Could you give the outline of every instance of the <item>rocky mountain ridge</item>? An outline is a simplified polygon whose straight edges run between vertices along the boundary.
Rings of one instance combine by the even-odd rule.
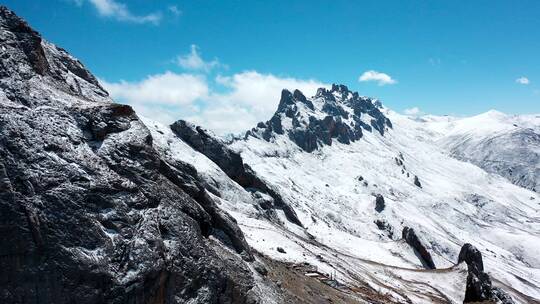
[[[391,122],[380,110],[380,103],[370,98],[361,96],[356,92],[352,92],[344,85],[333,84],[330,90],[319,88],[314,98],[306,98],[302,92],[296,89],[293,94],[287,90],[282,91],[277,111],[268,122],[260,122],[257,127],[247,132],[245,137],[254,136],[269,141],[277,135],[285,134],[302,149],[308,152],[312,152],[324,145],[332,145],[333,139],[345,144],[359,140],[363,135],[364,131],[371,132],[376,129],[382,136],[387,128],[392,128]]]

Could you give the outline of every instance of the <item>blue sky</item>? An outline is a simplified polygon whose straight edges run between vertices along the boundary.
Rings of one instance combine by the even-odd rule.
[[[342,82],[363,95],[380,98],[386,106],[401,112],[415,107],[425,113],[463,115],[471,115],[494,109],[509,113],[539,113],[540,106],[540,1],[254,1],[42,0],[5,0],[1,2],[23,17],[47,39],[61,46],[83,61],[92,72],[99,77],[117,101],[133,104],[144,115],[166,122],[179,118],[188,118],[220,131],[235,131],[252,126],[255,121],[268,119],[277,105],[280,88],[296,86],[308,91],[319,85]]]

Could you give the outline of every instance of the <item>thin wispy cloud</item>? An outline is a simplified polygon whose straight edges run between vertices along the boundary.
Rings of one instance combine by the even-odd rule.
[[[118,21],[135,23],[142,24],[152,24],[156,25],[160,23],[162,19],[162,12],[155,12],[148,14],[142,15],[138,15],[131,12],[127,5],[123,3],[119,2],[115,0],[72,0],[72,2],[81,7],[85,1],[92,5],[97,11],[100,16],[114,19]]]
[[[176,63],[181,67],[188,70],[194,70],[208,72],[213,69],[217,67],[223,67],[226,65],[221,64],[217,58],[210,61],[206,61],[202,58],[197,45],[191,45],[191,50],[189,54],[177,56]]]
[[[385,73],[379,72],[372,70],[370,70],[365,72],[359,77],[358,81],[361,82],[375,82],[380,86],[395,84],[398,82],[389,75]]]
[[[525,85],[526,85],[530,84],[530,80],[526,77],[521,77],[515,80],[515,81],[520,84]]]
[[[182,12],[176,5],[172,5],[168,6],[167,10],[175,16],[179,16],[183,13]]]

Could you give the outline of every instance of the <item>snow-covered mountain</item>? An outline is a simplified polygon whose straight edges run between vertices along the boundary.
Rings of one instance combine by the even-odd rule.
[[[180,120],[168,126],[137,116],[130,106],[115,104],[90,72],[67,52],[46,41],[10,10],[0,5],[0,270],[0,303],[425,303],[457,303],[488,300],[504,303],[538,303],[540,299],[540,195],[532,190],[538,182],[538,162],[537,138],[525,132],[539,133],[537,116],[509,117],[494,113],[468,119],[440,117],[411,118],[393,112],[374,99],[363,97],[342,85],[319,89],[314,97],[284,90],[274,115],[237,138],[225,141],[203,128]],[[497,160],[517,174],[506,175],[489,164]]]
[[[219,155],[206,152],[200,147],[208,147],[209,132],[184,122],[176,122],[172,128],[146,121],[165,155],[191,163],[220,197],[221,206],[236,218],[250,246],[258,251],[278,260],[315,265],[324,272],[333,274],[347,286],[367,286],[400,302],[463,302],[467,269],[457,262],[461,246],[471,242],[483,255],[484,269],[491,277],[494,285],[509,293],[516,302],[526,303],[540,299],[540,207],[538,193],[513,185],[501,176],[489,173],[474,165],[454,158],[440,142],[442,137],[433,124],[401,115],[384,108],[378,102],[349,91],[345,86],[334,85],[331,90],[320,89],[314,97],[308,99],[300,92],[284,91],[276,112],[268,122],[260,123],[243,137],[221,144],[240,156],[245,165],[266,185],[262,188],[243,183],[221,168]],[[295,211],[293,219],[282,211],[281,204]],[[412,228],[415,237],[409,237]]]
[[[538,192],[540,188],[540,115],[507,115],[493,110],[477,116],[465,118],[443,117],[428,116],[421,118],[434,133],[434,136],[439,137],[438,144],[447,149],[455,157],[475,164],[489,172],[500,174],[515,184]]]

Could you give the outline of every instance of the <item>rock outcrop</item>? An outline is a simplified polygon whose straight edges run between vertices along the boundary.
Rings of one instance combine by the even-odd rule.
[[[393,127],[390,121],[380,110],[380,104],[374,100],[366,97],[362,97],[356,92],[351,92],[346,86],[333,84],[330,90],[323,88],[318,89],[317,94],[311,98],[307,98],[297,89],[293,93],[283,89],[277,111],[268,122],[260,122],[257,127],[247,132],[245,137],[254,136],[270,141],[276,136],[286,135],[301,148],[307,152],[311,152],[325,145],[332,145],[334,140],[344,144],[349,144],[362,138],[363,130],[369,132],[375,130],[384,135],[385,130]]]
[[[414,181],[413,181],[415,186],[420,187],[418,188],[422,188],[422,186],[418,177],[418,176],[415,175],[414,177]]]
[[[151,135],[130,106],[113,104],[95,78],[81,63],[59,48],[45,41],[22,20],[5,7],[0,7],[0,267],[0,303],[244,303],[253,297],[254,279],[245,260],[253,260],[250,251],[236,222],[217,207],[199,182],[191,167],[164,163],[153,148]],[[220,235],[226,235],[232,244],[227,244]]]
[[[458,263],[465,262],[468,267],[468,272],[464,302],[464,303],[473,302],[492,301],[496,303],[509,304],[514,304],[512,298],[501,289],[492,286],[492,283],[489,275],[484,272],[484,267],[481,253],[477,248],[472,245],[467,243],[462,246],[458,258]]]
[[[381,194],[377,194],[375,198],[375,210],[380,213],[381,212],[385,209],[385,202],[384,198]]]
[[[273,200],[260,206],[264,209],[270,209],[277,208],[282,210],[289,221],[302,227],[302,225],[293,208],[286,203],[278,193],[266,184],[263,180],[259,178],[249,166],[243,162],[241,155],[231,150],[225,143],[202,128],[194,125],[182,120],[178,120],[170,126],[172,131],[181,139],[193,148],[207,157],[219,166],[231,179],[235,181],[241,186],[252,191],[260,191],[269,195]]]
[[[402,237],[415,251],[426,268],[431,269],[437,269],[434,263],[431,255],[425,246],[415,232],[414,229],[408,227],[404,227],[402,233]]]

